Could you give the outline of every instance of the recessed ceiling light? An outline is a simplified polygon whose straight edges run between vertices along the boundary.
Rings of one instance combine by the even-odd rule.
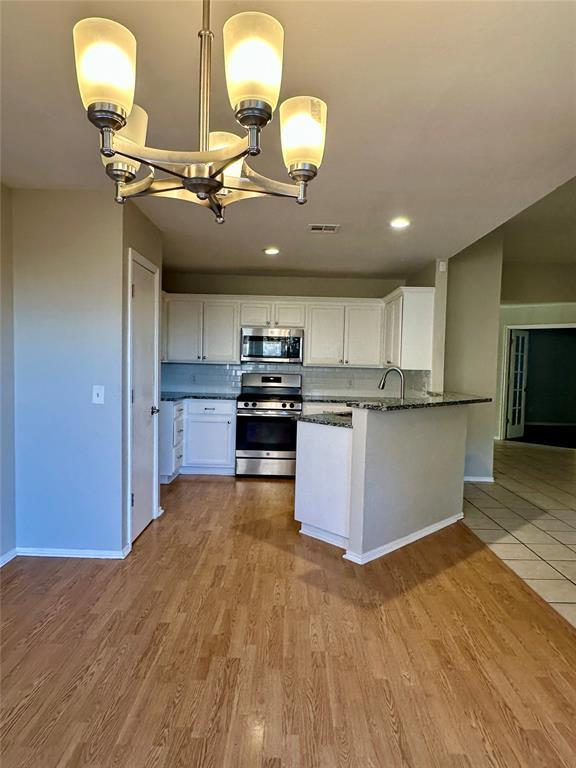
[[[279,255],[280,251],[278,247],[273,246],[269,246],[264,249],[264,254],[268,256],[275,256]]]
[[[399,230],[404,229],[410,226],[411,222],[409,218],[405,216],[398,216],[390,221],[390,226],[395,229]]]

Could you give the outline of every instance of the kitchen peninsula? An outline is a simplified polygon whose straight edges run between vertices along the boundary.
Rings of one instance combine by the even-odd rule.
[[[343,404],[342,412],[305,415],[299,418],[296,475],[295,517],[301,524],[301,532],[345,549],[345,558],[359,564],[366,563],[455,522],[461,518],[467,419],[467,405],[490,402],[490,398],[449,393],[416,397],[350,400]]]

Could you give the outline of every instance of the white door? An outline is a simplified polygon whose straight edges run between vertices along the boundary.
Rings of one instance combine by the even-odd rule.
[[[213,362],[239,362],[240,356],[240,334],[238,322],[238,304],[231,302],[217,302],[205,301],[204,306],[203,329],[203,360]]]
[[[279,302],[274,305],[274,322],[275,326],[293,328],[303,328],[305,325],[305,315],[306,305],[302,302]]]
[[[210,416],[195,415],[187,417],[185,430],[184,453],[184,464],[190,466],[231,466],[234,462],[234,428],[232,415],[216,415]]]
[[[529,332],[520,330],[510,330],[508,370],[508,388],[506,434],[506,438],[513,438],[522,437],[524,433],[525,408],[527,377],[528,345]]]
[[[158,416],[153,411],[157,407],[156,376],[156,358],[158,326],[156,314],[157,309],[157,276],[133,259],[132,264],[131,341],[132,432],[131,437],[131,521],[130,540],[134,541],[155,516],[156,493],[155,489],[157,481],[155,469],[157,422]]]
[[[392,365],[401,366],[402,320],[402,308],[403,300],[401,295],[385,304],[385,329],[384,360],[384,365]]]
[[[240,323],[242,327],[265,327],[271,325],[271,316],[272,304],[268,302],[246,302],[241,304],[240,312],[241,316]]]
[[[344,327],[345,309],[343,305],[329,304],[320,304],[308,306],[308,329],[305,341],[305,364],[328,366],[344,364],[343,346],[344,340]]]
[[[185,298],[169,298],[166,302],[166,360],[180,362],[196,362],[202,358],[202,312],[203,306],[201,301]]]
[[[345,364],[350,366],[377,367],[381,366],[381,349],[382,309],[381,305],[352,305],[346,308],[345,337]]]

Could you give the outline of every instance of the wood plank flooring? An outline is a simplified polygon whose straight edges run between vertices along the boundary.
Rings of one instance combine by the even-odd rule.
[[[122,562],[18,558],[2,569],[2,768],[113,768],[205,768],[389,768],[574,767],[576,747],[576,633],[565,620],[534,593],[461,523],[363,567],[344,561],[337,548],[300,536],[292,517],[292,482],[186,477],[163,491],[164,516],[142,534],[129,558]],[[550,464],[507,471],[506,484],[530,482],[535,502],[566,505],[573,492],[572,481],[561,477],[550,490]]]

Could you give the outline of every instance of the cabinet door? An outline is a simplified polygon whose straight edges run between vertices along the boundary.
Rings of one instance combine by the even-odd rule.
[[[402,318],[402,313],[403,297],[399,296],[385,304],[385,324],[384,365],[392,365],[401,366]]]
[[[371,367],[381,367],[382,323],[382,304],[373,305],[351,305],[346,308],[345,333],[345,364],[350,366]]]
[[[233,466],[235,457],[233,416],[207,416],[196,415],[186,417],[184,448],[184,464],[188,466]]]
[[[274,305],[274,325],[280,327],[299,328],[303,328],[305,324],[306,305],[302,302],[279,302]]]
[[[263,327],[271,325],[272,321],[272,304],[268,302],[243,302],[240,308],[240,325],[243,327]]]
[[[202,358],[202,301],[185,298],[169,298],[166,303],[166,360],[170,361],[191,362],[196,362]]]
[[[238,305],[234,302],[219,302],[205,301],[204,306],[203,329],[203,349],[202,360],[209,362],[239,362],[240,356],[240,338],[238,322]]]
[[[344,360],[343,353],[345,309],[343,305],[329,304],[308,305],[308,329],[305,336],[304,355],[304,364],[324,366],[343,365]]]

